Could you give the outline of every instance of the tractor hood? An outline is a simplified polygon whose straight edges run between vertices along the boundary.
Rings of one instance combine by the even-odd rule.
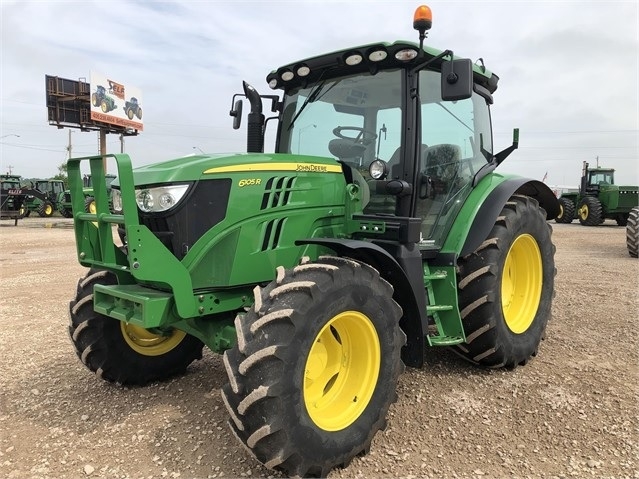
[[[227,176],[231,173],[248,173],[262,171],[289,171],[327,173],[342,173],[341,165],[332,158],[286,154],[239,153],[237,154],[224,154],[189,156],[178,158],[155,164],[136,168],[133,171],[134,185],[139,186],[145,186],[183,182],[191,182],[220,175]],[[112,185],[116,186],[120,185],[117,178]]]

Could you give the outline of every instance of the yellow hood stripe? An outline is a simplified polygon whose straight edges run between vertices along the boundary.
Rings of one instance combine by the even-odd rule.
[[[342,168],[338,165],[331,165],[315,163],[252,163],[254,164],[233,165],[229,166],[215,167],[204,171],[204,174],[221,173],[245,172],[254,171],[283,171],[306,172],[329,173],[342,173]]]

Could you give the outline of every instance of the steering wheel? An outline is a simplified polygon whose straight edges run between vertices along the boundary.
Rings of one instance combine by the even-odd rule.
[[[333,129],[333,134],[341,139],[353,141],[356,144],[361,144],[366,146],[374,142],[378,135],[374,131],[366,130],[362,127],[348,126],[339,126]],[[353,131],[359,133],[354,137],[350,137],[343,134],[344,131]]]

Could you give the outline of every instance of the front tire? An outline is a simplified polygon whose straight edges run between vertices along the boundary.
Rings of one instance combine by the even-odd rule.
[[[392,300],[393,288],[370,266],[353,260],[336,257],[322,257],[315,263],[306,263],[289,270],[278,268],[277,278],[264,289],[256,288],[254,305],[247,314],[238,315],[235,322],[238,338],[237,345],[223,355],[229,381],[222,389],[223,400],[231,416],[229,423],[233,433],[266,468],[281,470],[290,476],[326,476],[333,467],[346,465],[357,455],[368,450],[375,433],[386,426],[385,417],[391,403],[396,400],[396,384],[403,367],[400,356],[406,337],[399,327],[401,308]]]
[[[69,333],[77,355],[87,368],[104,380],[125,385],[142,385],[155,381],[163,380],[183,373],[192,362],[202,357],[203,343],[198,339],[179,330],[174,329],[167,331],[165,335],[156,334],[146,330],[97,313],[93,308],[93,288],[95,284],[118,284],[115,275],[110,272],[92,269],[78,284],[76,298],[69,304],[70,314]]]
[[[50,217],[52,216],[54,212],[54,208],[52,204],[48,201],[45,201],[39,205],[37,211],[40,217]]]
[[[599,226],[604,220],[601,202],[597,198],[590,196],[585,196],[580,203],[578,211],[579,220],[582,225],[589,226]]]
[[[626,238],[627,248],[630,256],[634,258],[638,258],[639,246],[639,207],[634,207],[630,212],[627,220],[626,229]]]
[[[67,208],[63,206],[60,206],[58,210],[63,217],[66,218],[72,218],[73,216],[72,210]]]
[[[459,304],[467,342],[453,347],[454,351],[474,363],[492,368],[505,367],[511,368],[527,363],[530,358],[536,355],[548,321],[551,316],[551,304],[554,293],[554,277],[556,273],[554,259],[555,248],[551,240],[551,226],[546,223],[544,210],[540,208],[536,200],[523,196],[513,196],[504,207],[488,237],[476,251],[459,260]]]
[[[572,222],[574,218],[575,214],[575,207],[574,203],[570,200],[566,198],[559,198],[560,210],[559,214],[555,220],[558,223],[568,224]]]

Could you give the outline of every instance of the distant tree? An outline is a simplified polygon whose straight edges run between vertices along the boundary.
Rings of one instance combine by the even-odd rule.
[[[54,179],[58,179],[63,181],[65,185],[68,185],[67,162],[60,164],[58,167],[58,174],[57,174],[52,178]]]

